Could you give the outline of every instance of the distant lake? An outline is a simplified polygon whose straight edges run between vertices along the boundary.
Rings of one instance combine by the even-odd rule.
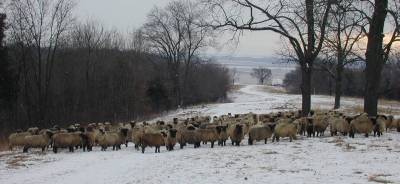
[[[232,70],[236,68],[237,74],[236,78],[234,83],[241,84],[257,84],[257,79],[251,77],[250,73],[251,73],[253,68],[261,67],[270,69],[272,72],[272,84],[282,84],[284,78],[286,74],[295,69],[296,65],[295,64],[291,64],[281,61],[277,59],[269,58],[236,58],[218,57],[214,59],[220,64]]]

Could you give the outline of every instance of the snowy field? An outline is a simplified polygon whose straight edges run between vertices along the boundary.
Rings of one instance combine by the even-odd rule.
[[[381,138],[373,137],[365,138],[358,134],[354,140],[347,137],[333,137],[311,138],[301,137],[293,142],[283,139],[279,142],[264,144],[260,142],[252,146],[247,146],[247,139],[243,141],[243,145],[239,147],[230,146],[210,148],[210,143],[196,150],[190,145],[181,150],[176,146],[175,151],[167,152],[163,146],[160,154],[155,154],[153,148],[148,148],[145,154],[135,151],[132,145],[119,151],[113,151],[101,152],[98,147],[92,152],[88,153],[79,151],[75,153],[69,153],[65,150],[59,154],[48,153],[42,154],[38,151],[28,154],[17,152],[0,152],[0,184],[7,184],[16,183],[20,184],[55,183],[59,184],[68,183],[124,183],[181,183],[185,184],[194,183],[319,183],[366,183],[385,182],[400,183],[400,133],[394,132],[385,133]],[[262,86],[248,85],[229,95],[233,103],[202,105],[165,114],[161,119],[170,120],[174,117],[189,117],[197,115],[220,115],[228,113],[262,113],[300,108],[301,97],[297,95],[290,95],[266,92]],[[331,108],[333,104],[333,98],[325,96],[313,96],[313,108]],[[344,98],[343,106],[347,109],[362,105],[361,99]],[[399,112],[400,104],[391,102],[380,107],[391,109],[395,112]]]

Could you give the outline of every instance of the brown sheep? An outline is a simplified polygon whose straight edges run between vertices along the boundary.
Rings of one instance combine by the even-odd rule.
[[[78,146],[82,146],[83,143],[87,141],[87,138],[85,134],[81,132],[75,132],[73,133],[58,133],[54,134],[52,138],[53,142],[53,152],[56,153],[58,152],[58,148],[69,148],[70,153],[71,152],[74,152],[74,147]]]
[[[32,128],[28,128],[27,131],[28,132],[29,132],[33,135],[38,135],[40,130],[38,127],[30,127]]]
[[[229,133],[228,133],[232,143],[232,145],[240,146],[240,142],[244,139],[244,131],[243,124],[233,124],[229,129]]]
[[[313,121],[314,127],[316,134],[317,138],[319,136],[323,136],[324,134],[324,133],[329,125],[328,120],[328,116],[326,115],[317,115],[313,116]]]
[[[308,122],[307,118],[305,117],[300,117],[302,118],[298,118],[292,123],[296,123],[298,126],[298,134],[301,135],[306,135],[307,122]]]
[[[175,129],[169,129],[167,134],[164,134],[165,144],[168,151],[172,151],[173,150],[175,145],[177,141],[176,134],[177,134],[177,130]]]
[[[193,144],[194,146],[194,148],[196,148],[200,147],[201,139],[201,135],[196,131],[195,127],[191,126],[188,126],[186,129],[184,128],[178,130],[177,135],[177,141],[179,142],[181,150],[187,144]]]
[[[12,151],[14,147],[20,147],[25,145],[25,137],[28,136],[32,135],[32,133],[30,132],[18,132],[20,133],[15,133],[11,134],[8,138],[9,142],[9,147],[10,151]]]
[[[214,146],[214,142],[219,140],[219,135],[217,130],[216,127],[212,127],[204,129],[199,129],[195,130],[199,133],[201,140],[204,143],[211,142],[211,148],[215,147]]]
[[[228,126],[217,126],[216,128],[219,135],[218,144],[220,146],[226,146],[226,141],[228,138],[229,137],[227,131]]]
[[[267,139],[272,137],[274,125],[270,124],[272,125],[258,125],[251,127],[249,131],[249,135],[248,144],[251,145],[253,144],[253,141],[259,141],[264,140],[266,145],[267,141]]]
[[[383,136],[383,131],[385,131],[386,127],[386,123],[388,120],[386,116],[377,116],[376,121],[376,123],[374,125],[374,136],[378,135],[379,138],[382,134]]]
[[[139,150],[139,146],[141,145],[141,138],[144,133],[145,132],[143,127],[137,126],[132,129],[131,137],[132,135],[132,142],[133,142],[135,146],[134,146],[136,150]]]
[[[155,133],[151,132],[153,133],[144,133],[141,138],[141,143],[142,153],[144,153],[146,147],[155,147],[155,153],[160,153],[160,147],[165,145],[165,140],[163,134],[159,132],[160,133]]]
[[[390,116],[387,116],[387,120],[385,125],[386,127],[386,132],[387,132],[392,129],[395,128],[397,128],[396,123],[396,121],[392,115],[388,115]]]
[[[334,118],[331,118],[330,120],[331,132],[331,136],[335,136],[339,131],[342,135],[346,136],[349,133],[350,129],[350,121],[347,120],[342,117],[338,117]]]
[[[99,145],[101,146],[103,152],[104,151],[108,148],[106,147],[112,146],[113,148],[113,150],[120,150],[121,148],[121,144],[125,144],[128,131],[128,129],[121,129],[120,131],[116,132],[106,132],[102,131],[100,135],[96,138]]]
[[[352,138],[354,138],[355,133],[361,133],[365,134],[365,137],[368,137],[369,135],[373,130],[374,126],[376,123],[376,119],[370,119],[366,113],[364,113],[360,115],[355,117],[351,122],[350,125],[350,129],[349,136]]]
[[[42,134],[37,135],[33,135],[25,136],[25,144],[23,150],[24,153],[28,152],[28,149],[31,148],[42,148],[42,152],[44,152],[51,142],[51,138],[53,135],[53,133],[49,131],[47,131]]]
[[[274,143],[275,139],[278,143],[280,137],[288,137],[290,138],[290,142],[292,142],[293,138],[294,140],[298,139],[296,138],[297,130],[297,126],[293,123],[289,123],[284,121],[279,123],[278,123],[274,129],[274,134],[272,142],[273,141]]]
[[[307,118],[306,127],[307,137],[315,137],[315,129],[314,122],[313,118]]]

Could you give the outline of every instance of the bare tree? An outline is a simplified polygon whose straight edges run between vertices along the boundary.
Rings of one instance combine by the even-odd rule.
[[[232,80],[232,85],[236,84],[235,83],[235,81],[238,77],[238,73],[237,68],[232,68],[234,69],[230,69],[230,72]]]
[[[259,83],[260,84],[262,85],[266,83],[266,82],[270,82],[271,81],[272,73],[270,69],[266,68],[258,67],[259,68],[254,68],[252,69],[252,73],[250,74],[252,77],[257,79]]]
[[[147,22],[143,27],[143,31],[151,49],[151,52],[161,55],[168,63],[168,70],[170,78],[173,82],[176,99],[176,105],[179,106],[183,103],[182,93],[187,86],[187,79],[191,69],[193,60],[202,48],[208,47],[213,39],[213,36],[210,27],[203,26],[204,24],[205,11],[199,8],[196,4],[191,1],[182,1],[174,1],[168,4],[166,8],[162,9],[158,8],[153,9],[148,16]],[[183,74],[179,71],[182,64],[185,69]],[[181,75],[185,75],[183,77],[183,81],[181,81]]]
[[[35,102],[31,103],[37,105],[37,118],[34,118],[38,121],[46,121],[46,112],[48,109],[48,99],[50,91],[50,87],[52,82],[53,71],[56,53],[60,46],[61,39],[67,31],[70,25],[73,20],[72,15],[72,10],[75,4],[70,0],[58,0],[54,1],[42,0],[16,0],[10,2],[9,6],[12,37],[17,40],[26,48],[30,49],[31,54],[29,58],[34,66],[33,79],[35,82],[35,86],[32,86],[34,95],[36,96]]]
[[[345,66],[349,64],[353,63],[357,61],[357,57],[353,54],[355,51],[355,46],[359,43],[361,39],[364,35],[360,27],[360,25],[364,24],[363,17],[356,13],[350,10],[352,6],[353,0],[338,0],[336,4],[332,8],[331,12],[332,16],[329,18],[329,22],[324,47],[322,51],[326,57],[320,61],[324,63],[317,66],[319,67],[328,72],[328,73],[335,81],[335,100],[334,109],[340,108],[340,103],[342,92],[342,88],[343,74]]]
[[[366,79],[364,101],[364,111],[371,116],[376,116],[378,109],[378,101],[380,94],[381,73],[384,65],[388,60],[394,43],[400,41],[400,2],[397,0],[366,0],[362,1],[356,1],[353,10],[361,14],[368,23],[363,29],[365,35],[367,35],[368,39],[365,55],[366,67]],[[388,25],[388,29],[384,27]]]
[[[288,42],[290,49],[294,51],[295,57],[302,70],[302,84],[301,86],[303,115],[308,115],[311,109],[311,79],[314,62],[321,50],[324,42],[328,17],[332,4],[332,0],[308,0],[300,1],[278,0],[273,0],[266,3],[263,1],[237,0],[206,0],[207,4],[211,5],[210,9],[213,11],[214,17],[213,25],[217,28],[227,28],[236,31],[240,30],[261,31],[270,31],[278,34]]]

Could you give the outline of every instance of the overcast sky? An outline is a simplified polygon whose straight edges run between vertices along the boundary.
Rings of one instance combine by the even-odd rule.
[[[147,13],[155,6],[164,6],[171,0],[76,0],[77,4],[76,10],[76,14],[79,20],[92,19],[97,20],[106,26],[112,28],[114,27],[122,31],[128,31],[134,28],[138,28],[145,22]],[[269,32],[247,32],[241,39],[241,41],[237,47],[232,44],[228,43],[226,49],[217,51],[213,50],[207,53],[240,56],[273,56],[280,47],[279,41],[280,41],[278,36]]]

